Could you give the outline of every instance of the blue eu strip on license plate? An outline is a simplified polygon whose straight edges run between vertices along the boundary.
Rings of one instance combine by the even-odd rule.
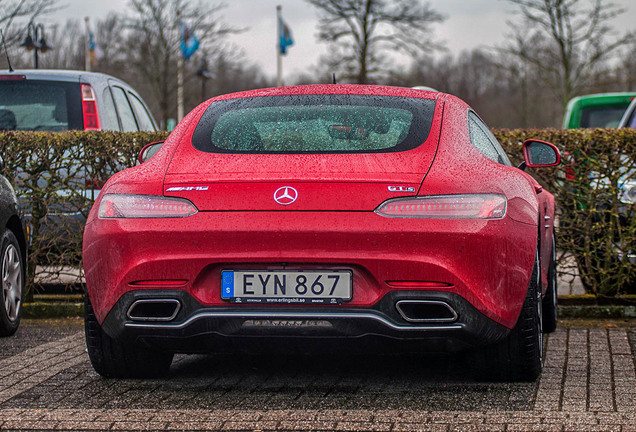
[[[222,298],[230,298],[234,297],[234,271],[222,271]]]

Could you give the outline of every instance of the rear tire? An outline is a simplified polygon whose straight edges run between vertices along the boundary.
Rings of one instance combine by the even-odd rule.
[[[7,229],[4,232],[0,240],[0,275],[1,279],[0,306],[0,337],[13,335],[18,329],[22,311],[22,297],[24,290],[25,279],[23,258],[18,241],[13,232]]]
[[[85,333],[88,352],[91,363],[96,372],[107,378],[145,378],[165,376],[168,372],[173,358],[173,353],[156,352],[141,346],[122,342],[112,338],[105,333],[96,318],[87,293],[85,299]]]
[[[542,308],[539,274],[539,260],[536,256],[532,275],[523,306],[516,324],[507,337],[496,344],[488,346],[477,352],[473,363],[479,378],[491,381],[522,381],[531,382],[536,380],[541,372],[543,364],[543,345],[542,320],[543,306]]]
[[[551,333],[555,331],[557,327],[558,316],[557,299],[557,292],[558,294],[557,286],[556,255],[555,240],[553,235],[552,242],[552,249],[548,272],[548,285],[546,294],[543,300],[543,333]]]

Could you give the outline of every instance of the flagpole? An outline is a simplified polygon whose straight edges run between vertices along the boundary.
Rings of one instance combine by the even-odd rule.
[[[183,82],[183,78],[184,60],[182,55],[178,55],[178,62],[177,67],[178,71],[177,78],[178,82],[177,93],[178,93],[177,122],[178,123],[183,119],[184,113],[184,105]]]
[[[183,119],[184,113],[183,78],[184,61],[183,56],[180,48],[178,53],[177,70],[177,124]],[[181,14],[179,10],[177,13],[177,21],[176,23],[179,35],[181,31]],[[180,34],[179,41],[181,41],[181,36]]]
[[[89,17],[84,17],[86,30],[85,45],[85,70],[87,71],[91,71],[90,56],[90,34],[89,21]]]
[[[277,19],[278,39],[277,50],[276,48],[277,56],[277,86],[280,87],[283,85],[282,80],[282,56],[280,42],[281,44],[281,36],[282,32],[281,25],[282,15],[281,17],[282,6],[278,4],[276,8],[277,10]]]

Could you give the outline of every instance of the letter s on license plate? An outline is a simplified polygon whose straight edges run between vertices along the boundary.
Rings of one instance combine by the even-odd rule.
[[[322,270],[317,271],[281,270],[266,271],[256,270],[223,270],[222,275],[221,299],[237,303],[330,304],[337,304],[352,300],[352,272],[348,270],[336,270],[332,271]]]

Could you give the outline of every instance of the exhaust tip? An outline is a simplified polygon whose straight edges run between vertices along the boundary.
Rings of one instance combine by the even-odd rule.
[[[129,308],[127,314],[127,318],[134,321],[172,321],[177,315],[181,307],[181,302],[176,299],[141,299],[135,301]]]
[[[396,302],[396,308],[404,320],[411,323],[451,323],[456,321],[458,317],[457,313],[449,304],[444,301],[434,300],[400,300]]]

